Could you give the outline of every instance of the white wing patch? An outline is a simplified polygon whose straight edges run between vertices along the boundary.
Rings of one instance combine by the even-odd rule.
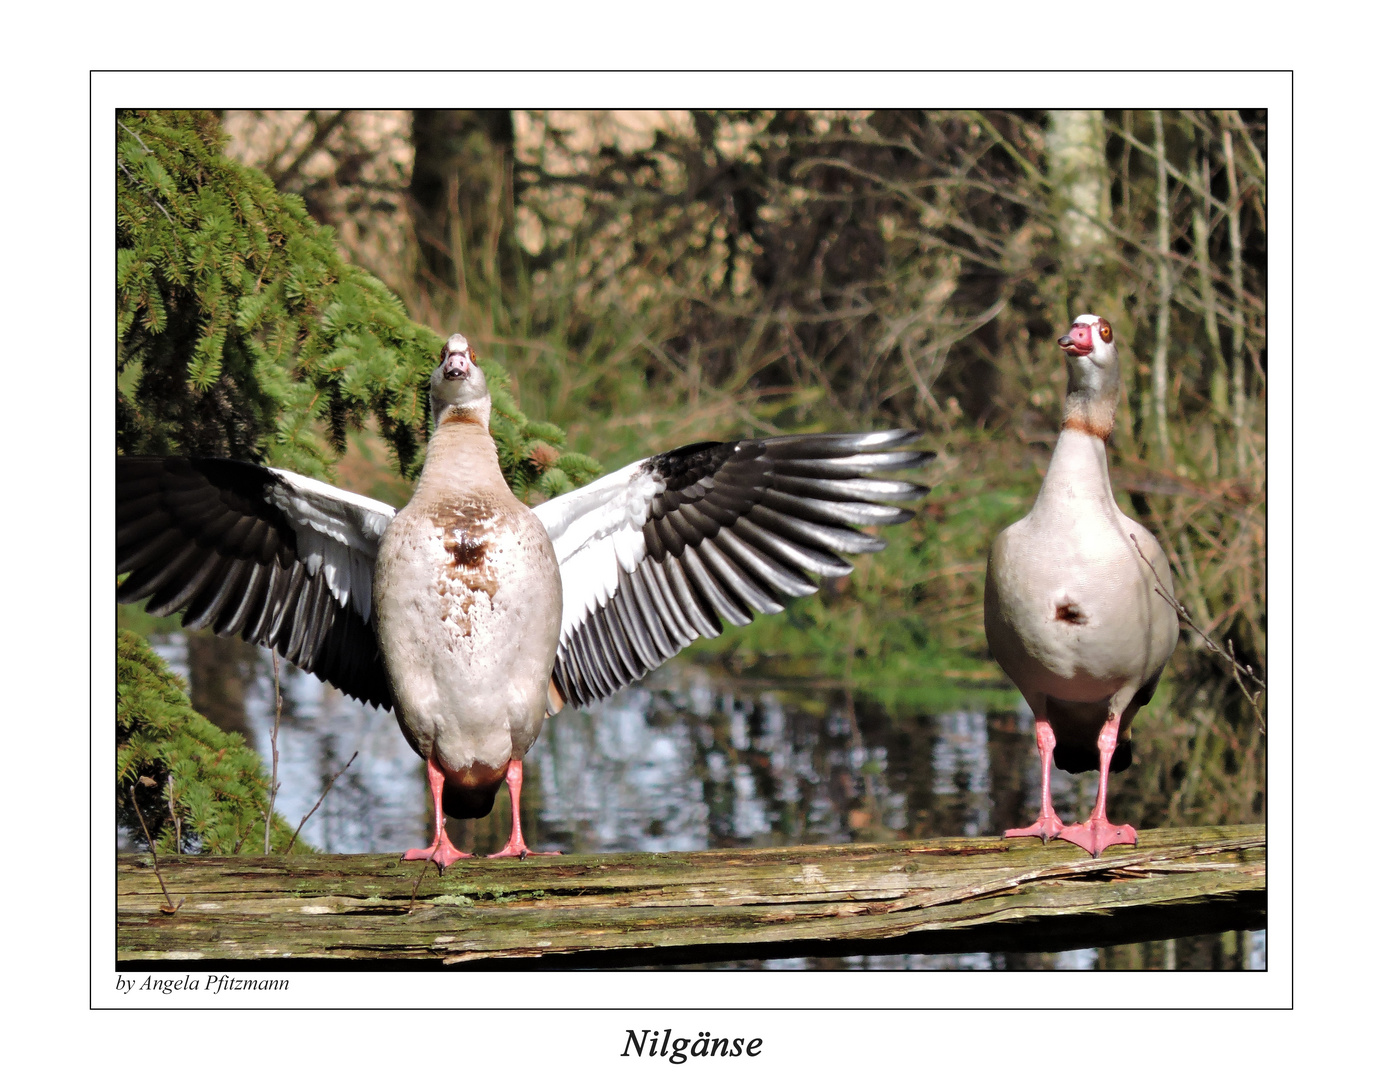
[[[647,470],[645,458],[584,487],[533,508],[548,533],[558,559],[563,587],[563,610],[561,639],[565,640],[574,628],[611,599],[617,587],[620,567],[632,575],[647,555],[643,527],[647,520],[651,501],[665,490],[667,484]]]
[[[322,569],[331,593],[340,603],[353,607],[367,624],[371,616],[373,572],[380,539],[397,512],[388,504],[333,487],[325,483],[280,469],[269,469],[282,483],[266,492],[266,499],[286,514],[294,528],[299,553],[310,576]]]

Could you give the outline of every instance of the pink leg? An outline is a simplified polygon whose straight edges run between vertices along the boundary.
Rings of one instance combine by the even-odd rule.
[[[507,768],[506,779],[511,801],[512,818],[511,835],[505,847],[499,851],[492,854],[488,858],[512,856],[523,858],[531,854],[560,854],[560,852],[535,852],[528,848],[522,836],[520,817],[520,797],[523,774],[523,767],[521,759],[511,759]]]
[[[1097,743],[1100,756],[1100,775],[1096,804],[1090,818],[1086,823],[1064,827],[1058,836],[1097,856],[1108,846],[1122,844],[1136,845],[1137,837],[1136,831],[1132,825],[1111,825],[1107,818],[1106,811],[1109,766],[1118,738],[1120,716],[1111,716],[1102,727]]]
[[[462,852],[451,843],[445,831],[445,819],[442,807],[442,796],[445,779],[444,775],[429,757],[427,764],[427,769],[434,807],[435,829],[433,845],[424,849],[410,849],[401,857],[405,860],[416,860],[429,859],[436,862],[443,869],[458,859],[473,857],[468,853]]]
[[[1005,837],[1040,836],[1044,843],[1058,835],[1063,827],[1053,808],[1050,789],[1050,782],[1053,752],[1056,740],[1049,722],[1040,718],[1036,723],[1036,739],[1040,753],[1042,776],[1041,811],[1035,823],[1031,827],[1010,829],[1005,832]]]

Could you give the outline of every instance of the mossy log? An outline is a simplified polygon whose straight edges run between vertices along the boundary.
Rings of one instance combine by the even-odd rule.
[[[238,962],[320,966],[331,961],[382,961],[394,966],[441,963],[491,967],[608,967],[701,963],[740,958],[966,951],[1044,951],[1262,927],[1267,919],[1263,825],[1146,830],[1137,847],[1113,847],[1095,859],[1067,843],[995,838],[940,838],[881,844],[649,854],[613,853],[458,862],[439,875],[435,865],[401,862],[397,855],[320,855],[281,857],[160,857],[159,866],[178,910],[170,915],[149,855],[118,857],[117,964],[122,969],[179,962],[223,968]]]

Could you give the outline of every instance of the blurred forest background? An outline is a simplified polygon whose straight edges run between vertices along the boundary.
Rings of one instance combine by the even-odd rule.
[[[1029,509],[1056,438],[1067,373],[1055,340],[1081,311],[1103,314],[1115,328],[1126,386],[1110,454],[1120,505],[1157,534],[1173,566],[1175,592],[1203,631],[1261,674],[1266,666],[1266,113],[1230,111],[793,111],[588,112],[463,110],[226,112],[186,116],[131,113],[121,121],[120,443],[123,452],[191,450],[254,458],[308,471],[401,505],[427,431],[417,395],[425,358],[398,374],[381,356],[429,354],[435,336],[463,330],[510,387],[499,417],[507,469],[518,490],[534,501],[650,453],[691,441],[806,431],[918,426],[939,458],[923,478],[935,488],[911,524],[888,530],[889,549],[782,615],[693,647],[738,671],[838,678],[881,700],[924,700],[939,676],[985,692],[1008,686],[985,652],[981,607],[986,552],[996,532]],[[331,233],[315,233],[323,283],[359,274],[358,290],[394,321],[386,334],[345,318],[341,299],[303,307],[291,329],[266,330],[245,307],[191,321],[187,339],[174,346],[138,282],[141,237],[162,226],[179,184],[159,187],[151,127],[190,132],[266,183]],[[1196,633],[1186,630],[1158,697],[1140,718],[1139,784],[1207,820],[1262,820],[1266,697],[1254,703]],[[226,419],[247,415],[244,372],[266,373],[271,352],[287,375],[258,427]],[[223,285],[192,252],[181,252],[198,305]],[[143,405],[158,388],[183,411],[154,415]],[[281,293],[291,308],[307,286],[290,274]],[[315,360],[306,341],[326,334]]]

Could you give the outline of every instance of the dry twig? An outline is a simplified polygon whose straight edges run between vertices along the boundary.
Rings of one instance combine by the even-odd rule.
[[[311,816],[322,803],[336,781],[350,766],[358,755],[358,751],[355,751],[345,765],[333,775],[326,785],[321,795],[310,810],[303,817],[299,825],[293,834],[285,851],[285,855],[291,854],[292,849],[301,830]]]
[[[130,799],[145,836],[153,862],[154,872],[164,894],[166,902],[159,910],[168,915],[175,914],[186,898],[179,899],[175,904],[162,877],[154,842],[138,804],[135,792],[135,784],[130,784]],[[153,787],[157,786],[153,780],[148,777],[140,777],[138,783],[145,786]]]
[[[276,795],[279,788],[277,773],[279,758],[277,740],[280,724],[282,703],[279,670],[279,659],[277,653],[271,653],[274,678],[275,704],[275,714],[271,737],[272,762],[271,781],[268,806],[265,815],[264,854],[271,854],[271,829]]]
[[[1251,666],[1239,662],[1233,653],[1232,641],[1228,641],[1228,651],[1222,648],[1197,625],[1188,610],[1172,596],[1170,589],[1161,581],[1156,568],[1142,551],[1134,534],[1129,535],[1139,555],[1152,571],[1157,582],[1156,591],[1174,610],[1183,622],[1197,633],[1212,653],[1226,660],[1231,666],[1235,681],[1253,709],[1261,732],[1266,732],[1265,722],[1257,701],[1266,689],[1266,684],[1253,670]],[[1250,693],[1242,680],[1245,676],[1260,688],[1256,693]]]

